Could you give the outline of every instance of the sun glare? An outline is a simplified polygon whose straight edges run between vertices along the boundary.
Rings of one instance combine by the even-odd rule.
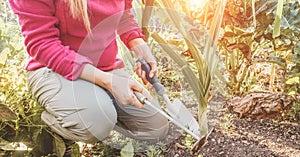
[[[190,8],[193,10],[197,9],[201,9],[205,4],[208,0],[188,0],[189,2]]]

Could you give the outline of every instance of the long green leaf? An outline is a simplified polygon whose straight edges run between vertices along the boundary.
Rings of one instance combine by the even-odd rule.
[[[215,73],[215,75],[214,76],[218,79],[215,79],[214,78],[213,83],[218,90],[222,95],[226,95],[226,91],[221,87],[224,86],[228,83],[227,82],[225,78],[220,72],[221,71],[216,70]],[[217,81],[218,80],[220,81]]]
[[[165,7],[166,14],[170,19],[171,21],[183,36],[185,41],[186,42],[191,53],[195,61],[198,68],[199,68],[200,56],[199,56],[200,54],[198,50],[193,46],[192,45],[190,41],[191,41],[189,37],[189,33],[185,28],[181,19],[183,20],[180,15],[179,13],[174,6],[174,4],[169,0],[158,0],[159,4],[163,7]]]
[[[256,16],[255,3],[256,0],[252,0],[252,11],[253,19],[254,27],[255,29],[257,25],[256,20]]]
[[[154,0],[147,0],[145,4],[145,7],[143,11],[142,22],[142,27],[143,33],[146,37],[148,40],[149,36],[149,32],[147,28],[149,26],[149,22],[151,17],[154,3]]]
[[[283,8],[283,0],[278,0],[277,10],[276,15],[274,28],[273,33],[273,38],[275,38],[279,36],[280,36],[280,30],[281,20]]]
[[[190,85],[198,99],[199,99],[198,95],[203,95],[202,91],[200,89],[199,84],[200,84],[198,79],[195,74],[189,66],[187,62],[186,61],[182,59],[182,57],[175,53],[173,48],[171,48],[168,44],[160,35],[156,33],[152,33],[152,38],[156,40],[161,47],[175,62],[179,67],[183,67],[181,69],[184,75],[186,80]]]

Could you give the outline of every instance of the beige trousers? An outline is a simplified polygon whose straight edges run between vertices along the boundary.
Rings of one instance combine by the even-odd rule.
[[[41,68],[34,71],[29,71],[27,75],[29,89],[36,98],[39,104],[43,106],[47,110],[42,113],[42,120],[55,132],[65,138],[71,140],[92,143],[103,140],[108,137],[111,131],[115,130],[131,138],[143,140],[155,140],[163,138],[167,134],[169,126],[168,120],[163,117],[149,106],[145,106],[139,109],[132,105],[119,105],[109,92],[102,88],[90,82],[80,79],[73,81],[68,80],[47,68]],[[125,73],[124,70],[114,70],[114,72]]]

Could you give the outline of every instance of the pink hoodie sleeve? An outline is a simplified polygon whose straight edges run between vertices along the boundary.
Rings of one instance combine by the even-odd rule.
[[[127,47],[128,48],[130,49],[128,42],[136,38],[141,38],[145,40],[145,36],[143,35],[141,30],[136,21],[132,12],[131,13],[132,5],[132,0],[125,0],[125,10],[122,17],[118,27],[118,33],[120,36],[120,38]]]
[[[18,16],[22,34],[24,36],[26,49],[28,53],[33,59],[37,61],[44,66],[49,68],[65,77],[66,79],[73,80],[77,79],[83,70],[84,64],[88,63],[92,64],[92,61],[88,58],[78,54],[67,46],[64,46],[59,38],[60,32],[56,25],[58,25],[58,20],[55,16],[55,5],[53,0],[9,0],[10,5],[13,10]]]

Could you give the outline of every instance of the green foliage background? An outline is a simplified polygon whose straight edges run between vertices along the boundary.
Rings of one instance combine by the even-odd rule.
[[[299,51],[297,47],[299,47],[299,28],[300,22],[298,17],[300,13],[299,11],[300,3],[295,1],[284,2],[281,24],[281,31],[279,36],[275,38],[272,37],[275,22],[277,1],[272,1],[260,0],[256,2],[256,25],[254,25],[252,12],[251,11],[252,6],[250,2],[246,1],[242,1],[241,3],[228,3],[228,7],[226,11],[225,20],[224,34],[220,41],[220,49],[221,55],[224,59],[226,75],[226,84],[229,90],[233,94],[241,94],[258,91],[275,92],[285,92],[289,94],[296,94],[300,92],[299,83]],[[234,13],[233,10],[240,10]],[[241,8],[239,9],[229,9],[231,8]]]

